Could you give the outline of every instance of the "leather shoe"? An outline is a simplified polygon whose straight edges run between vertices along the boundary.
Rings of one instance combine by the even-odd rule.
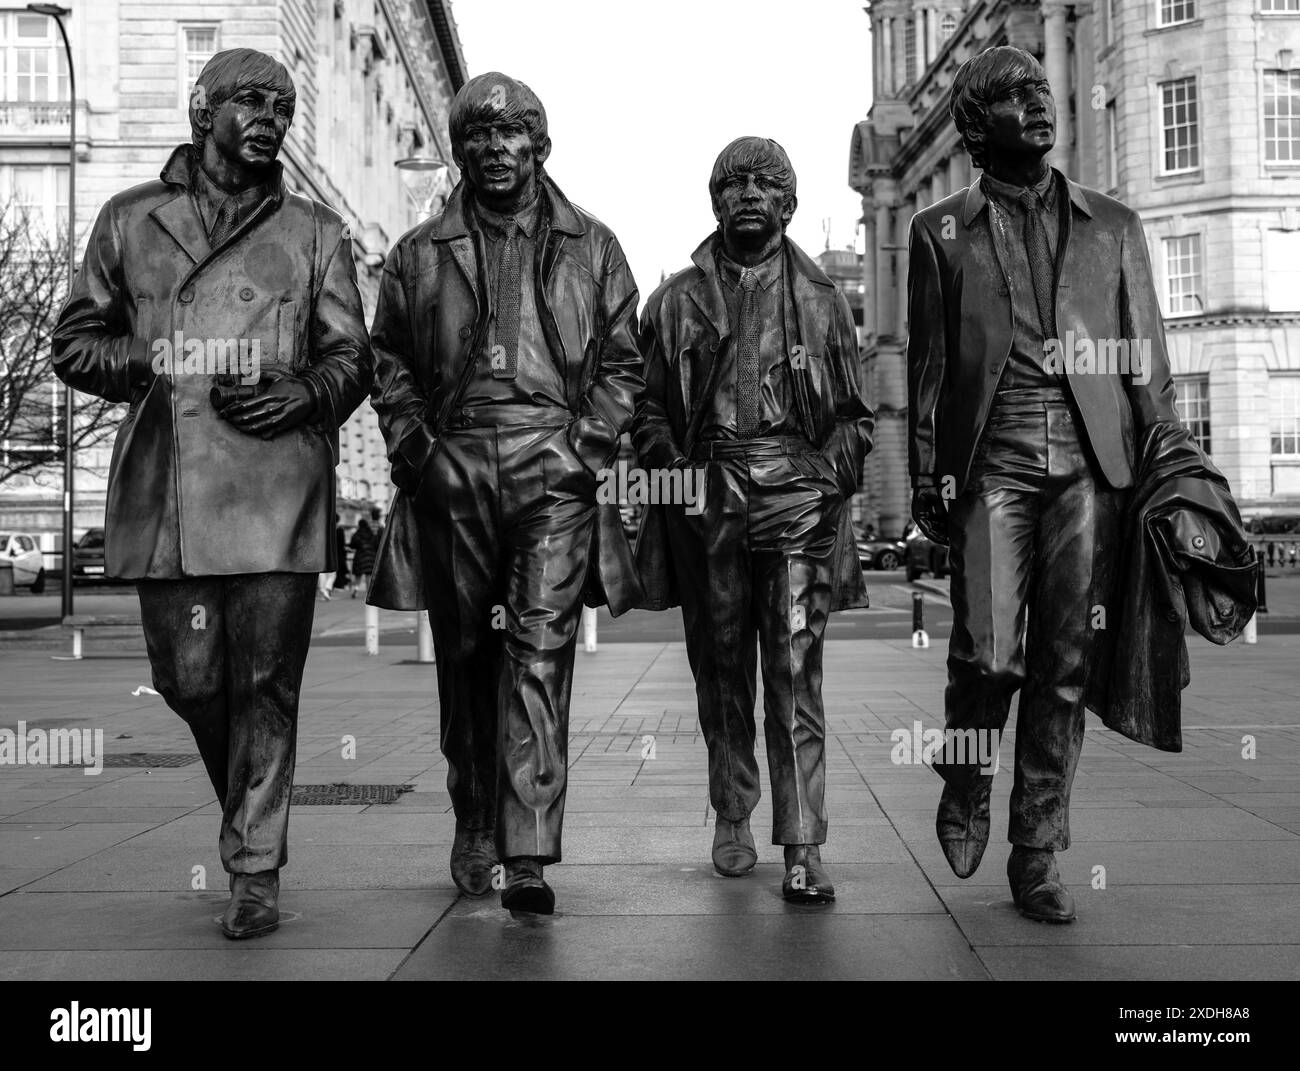
[[[450,868],[454,883],[465,894],[472,897],[481,897],[491,890],[492,871],[499,861],[495,845],[494,830],[474,830],[466,828],[457,822],[451,855]]]
[[[712,861],[717,871],[724,876],[733,877],[743,876],[752,871],[757,861],[757,853],[748,818],[733,823],[719,816],[715,820],[715,833],[712,851]]]
[[[1072,896],[1061,883],[1054,853],[1050,850],[1023,847],[1016,845],[1008,860],[1007,869],[1013,900],[1022,916],[1037,921],[1056,923],[1067,923],[1076,919],[1075,906]]]
[[[554,911],[555,893],[542,877],[543,865],[533,857],[517,857],[506,861],[505,866],[506,881],[501,893],[501,905],[509,910],[550,916]]]
[[[945,782],[936,818],[936,830],[941,847],[952,870],[960,878],[970,877],[979,866],[988,842],[990,830],[990,802],[992,783],[992,776],[980,775],[969,791],[963,791]]]
[[[784,846],[786,872],[782,885],[782,895],[786,901],[802,904],[825,904],[835,900],[835,890],[823,866],[818,845],[802,844]]]
[[[231,882],[231,900],[224,913],[221,924],[224,935],[234,940],[258,937],[271,932],[279,926],[279,913],[277,903],[279,884],[278,871],[273,870],[251,874],[233,874]]]

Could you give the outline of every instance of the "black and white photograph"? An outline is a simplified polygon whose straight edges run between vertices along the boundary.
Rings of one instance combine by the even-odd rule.
[[[1280,1039],[1300,970],[1300,0],[147,0],[0,1],[0,982],[23,1002],[12,1036],[51,1054],[194,1053],[193,987],[260,983],[208,1043],[309,1056],[283,1027],[361,1014],[442,1016],[489,1041],[502,1015],[457,982],[854,983],[828,1024],[853,1032],[855,999],[938,1054],[960,1054],[972,1018],[999,1019],[1005,1042],[1089,1053],[1201,1049],[1223,1060]],[[690,1000],[715,1045],[724,992]],[[622,1006],[629,1022],[680,999],[672,989]],[[572,1016],[569,989],[548,988],[537,1009]],[[960,980],[963,1024],[934,1018]]]

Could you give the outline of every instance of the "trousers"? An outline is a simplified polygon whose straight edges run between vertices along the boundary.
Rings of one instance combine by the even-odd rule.
[[[1059,390],[1026,389],[999,392],[974,455],[968,486],[950,507],[949,522],[953,623],[949,647],[945,713],[947,730],[1003,734],[1013,695],[1020,691],[1008,840],[1014,845],[1064,851],[1069,845],[1069,799],[1084,732],[1084,692],[1091,649],[1114,589],[1124,495],[1108,487],[1082,439],[1073,406]],[[963,791],[982,775],[971,747],[935,761],[935,771]]]
[[[500,858],[533,857],[544,863],[559,862],[567,776],[568,717],[576,636],[596,517],[596,476],[573,451],[566,438],[567,410],[562,423],[548,422],[539,407],[536,427],[521,423],[449,428],[441,435],[415,503],[437,664],[441,749],[448,762],[448,788],[458,822],[474,830],[494,829]]]
[[[755,755],[756,668],[762,663],[764,729],[772,795],[774,844],[824,844],[827,830],[825,802],[825,716],[821,693],[823,641],[831,600],[833,550],[843,498],[828,463],[807,444],[780,437],[700,444],[693,455],[704,470],[703,511],[693,515],[677,504],[667,509],[669,541],[681,593],[688,657],[696,685],[699,719],[708,750],[710,801],[719,816],[733,822],[749,817],[760,797],[759,770]]]
[[[287,861],[287,831],[293,779],[300,690],[313,622],[317,573],[266,573],[139,581],[137,586],[154,687],[190,728],[223,812],[218,843],[223,867],[230,873],[257,873],[281,868]]]

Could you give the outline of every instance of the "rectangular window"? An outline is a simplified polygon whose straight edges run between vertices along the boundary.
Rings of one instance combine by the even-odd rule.
[[[1199,167],[1199,139],[1197,89],[1195,77],[1187,77],[1159,84],[1161,98],[1162,174],[1173,174],[1194,171]]]
[[[1277,375],[1270,377],[1269,385],[1270,407],[1270,451],[1273,456],[1300,456],[1300,375]]]
[[[1193,438],[1206,454],[1211,454],[1211,435],[1208,376],[1197,376],[1195,377],[1180,377],[1177,382],[1177,408],[1180,419],[1190,432]]]
[[[181,24],[180,29],[180,64],[179,79],[181,90],[180,105],[188,110],[190,93],[198,76],[209,59],[219,51],[219,33],[217,24]]]
[[[68,204],[68,172],[66,166],[58,165],[39,166],[0,166],[0,204],[10,216],[25,222],[29,234],[35,239],[55,242],[58,234],[66,232]]]
[[[47,16],[9,11],[0,13],[0,99],[25,104],[68,103],[69,93],[66,54],[55,21]],[[26,109],[31,123],[40,125],[51,121],[42,109]],[[59,122],[67,122],[66,109],[60,109]]]
[[[1195,0],[1158,0],[1158,25],[1162,27],[1175,25],[1190,21],[1196,18]]]
[[[1170,316],[1196,314],[1204,311],[1201,239],[1200,235],[1188,235],[1163,239],[1165,274],[1166,314]]]
[[[1300,231],[1268,230],[1266,234],[1266,293],[1269,311],[1300,311]]]
[[[1261,0],[1261,12],[1300,13],[1300,0]]]
[[[912,18],[906,18],[904,25],[904,84],[909,85],[916,81],[916,20]]]
[[[1300,164],[1300,71],[1264,70],[1263,75],[1264,162],[1274,164]]]

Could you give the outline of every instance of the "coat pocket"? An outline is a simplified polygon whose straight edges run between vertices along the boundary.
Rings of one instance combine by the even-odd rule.
[[[278,306],[276,329],[277,362],[281,366],[296,372],[310,364],[306,347],[298,348],[297,343],[297,317],[299,302],[290,300],[282,300]]]

